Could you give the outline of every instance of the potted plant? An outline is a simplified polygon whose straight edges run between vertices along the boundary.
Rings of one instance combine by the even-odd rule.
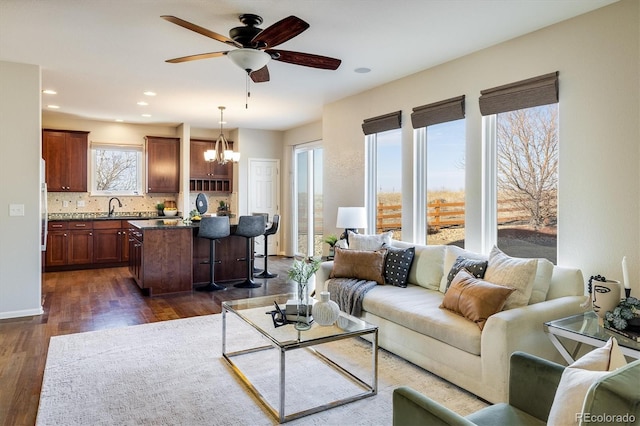
[[[324,242],[328,244],[330,248],[329,250],[329,254],[328,258],[331,259],[334,257],[335,251],[335,246],[338,241],[338,237],[334,234],[329,234],[331,235],[326,236],[323,241]]]
[[[228,206],[224,200],[220,200],[219,203],[219,205],[216,212],[221,213],[222,216],[228,212]]]
[[[164,216],[164,207],[165,209],[164,203],[158,203],[156,206],[156,208],[158,212],[158,216]]]
[[[308,285],[311,278],[319,268],[320,260],[315,258],[307,260],[295,259],[292,266],[288,272],[288,278],[297,284],[297,320],[295,326],[296,330],[308,330],[311,326],[311,307],[309,301],[309,293]]]

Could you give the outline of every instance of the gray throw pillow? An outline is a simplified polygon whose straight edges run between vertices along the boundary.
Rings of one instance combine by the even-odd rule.
[[[385,261],[384,277],[386,283],[400,287],[407,287],[408,274],[415,255],[415,248],[413,247],[402,249],[387,247],[387,253]]]
[[[447,283],[445,293],[449,288],[453,279],[457,275],[460,270],[465,269],[476,278],[483,279],[489,261],[483,260],[468,259],[462,256],[458,256],[447,276]]]

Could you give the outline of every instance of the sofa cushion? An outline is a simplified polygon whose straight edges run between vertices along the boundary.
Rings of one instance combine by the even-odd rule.
[[[491,283],[515,288],[516,290],[510,295],[505,304],[504,309],[506,310],[524,306],[528,304],[532,291],[537,268],[537,259],[527,259],[511,257],[502,252],[501,250],[494,246],[489,257],[489,262],[485,274],[484,279]]]
[[[455,312],[476,323],[481,330],[489,317],[502,309],[507,299],[515,290],[514,288],[490,283],[476,278],[468,271],[463,269],[456,275],[444,297],[440,307]]]
[[[391,245],[394,247],[404,248],[415,247],[415,254],[413,262],[409,272],[408,282],[414,284],[433,290],[438,290],[443,276],[443,265],[445,245],[420,245],[394,240]]]
[[[446,245],[443,264],[444,273],[438,290],[442,293],[446,293],[448,274],[457,258],[461,256],[467,259],[478,260],[488,260],[488,256],[467,250],[454,245]]]
[[[379,284],[384,284],[384,275],[383,277],[385,254],[385,250],[371,251],[366,251],[336,248],[332,271],[330,275],[331,278],[353,278],[370,281],[375,281]]]
[[[604,347],[593,350],[567,367],[562,374],[549,414],[548,425],[563,425],[578,424],[579,419],[576,414],[581,413],[586,394],[590,386],[616,369],[626,365],[626,361],[619,347],[615,338],[611,337]]]
[[[488,262],[487,260],[480,260],[468,259],[462,256],[458,256],[458,257],[451,268],[447,276],[447,285],[445,291],[448,289],[452,281],[460,270],[465,269],[473,275],[474,277],[482,279],[484,276]]]
[[[437,291],[429,290],[413,284],[408,284],[407,288],[400,289],[392,286],[376,286],[368,292],[363,302],[363,310],[421,334],[434,338],[456,348],[474,355],[480,355],[481,341],[481,331],[475,324],[450,311],[438,308],[442,302],[443,294]],[[424,351],[430,351],[428,347]]]
[[[358,234],[348,230],[349,249],[358,250],[377,250],[382,248],[391,244],[393,233],[390,231],[376,235],[368,235]]]
[[[415,248],[411,247],[404,249],[392,247],[388,247],[385,261],[384,274],[385,282],[400,287],[406,287],[409,273],[412,262],[415,255]]]

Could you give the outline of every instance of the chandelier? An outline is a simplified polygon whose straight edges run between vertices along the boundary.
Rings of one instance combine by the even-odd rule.
[[[222,166],[228,162],[238,162],[240,157],[240,153],[237,153],[230,149],[229,144],[224,135],[223,130],[223,112],[225,108],[224,106],[219,106],[220,114],[220,134],[215,143],[213,151],[210,149],[204,152],[205,160],[209,162],[217,161]]]

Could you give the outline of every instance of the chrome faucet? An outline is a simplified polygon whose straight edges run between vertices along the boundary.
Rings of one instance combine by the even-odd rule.
[[[120,201],[117,197],[113,197],[109,199],[108,211],[109,209],[108,216],[110,217],[114,214],[115,208],[115,206],[112,207],[111,204],[113,200],[116,200],[118,202],[118,206],[121,208],[122,207],[122,203]]]

